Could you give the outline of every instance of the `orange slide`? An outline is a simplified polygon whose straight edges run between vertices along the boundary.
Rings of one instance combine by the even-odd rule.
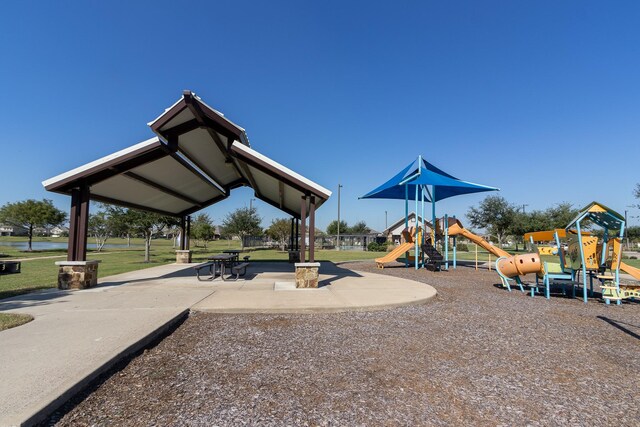
[[[450,226],[448,230],[448,235],[452,237],[460,235],[466,238],[493,254],[497,257],[510,257],[511,255],[505,251],[491,244],[479,236],[476,235],[465,229],[459,221],[456,221],[456,223]]]
[[[625,262],[620,262],[620,270],[623,271],[638,280],[640,280],[640,269],[629,265],[624,263]]]
[[[408,229],[404,229],[402,232],[405,242],[401,244],[385,256],[375,259],[376,264],[378,268],[384,268],[384,263],[394,262],[398,258],[402,256],[407,252],[415,248],[415,243],[416,227],[411,227]],[[421,228],[418,229],[418,239],[422,238],[421,237]]]
[[[378,268],[384,268],[384,263],[394,262],[398,258],[402,256],[407,252],[415,248],[415,243],[402,243],[392,251],[383,257],[375,259]]]

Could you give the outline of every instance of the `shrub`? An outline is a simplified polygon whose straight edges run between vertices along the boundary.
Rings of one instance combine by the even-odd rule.
[[[374,242],[370,242],[367,246],[368,251],[383,252],[387,251],[387,246],[388,246],[387,242],[380,243]]]
[[[456,246],[456,250],[459,251],[468,252],[469,250],[469,248],[467,244],[465,243],[457,243]],[[453,247],[449,248],[452,249],[452,248]]]

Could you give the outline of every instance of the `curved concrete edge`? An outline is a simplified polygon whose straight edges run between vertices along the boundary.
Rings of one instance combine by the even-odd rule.
[[[410,306],[416,306],[425,304],[437,297],[437,291],[433,286],[408,279],[387,276],[381,274],[351,270],[362,277],[355,279],[340,279],[344,280],[366,280],[367,276],[378,276],[377,279],[382,279],[386,281],[403,282],[409,282],[418,286],[425,295],[420,298],[403,301],[387,303],[365,303],[361,305],[353,305],[338,296],[336,300],[342,300],[341,304],[329,306],[295,306],[295,302],[291,302],[289,307],[268,307],[252,308],[233,306],[229,307],[219,306],[211,307],[209,303],[216,301],[221,295],[216,292],[190,308],[192,312],[227,314],[310,314],[329,313],[362,312],[381,311]],[[298,293],[299,299],[308,298],[314,298],[313,294],[314,290],[304,290],[288,291],[284,292]],[[324,287],[331,290],[331,293],[341,293],[331,288],[334,284]],[[245,290],[243,294],[252,293]]]
[[[167,334],[170,331],[184,321],[189,316],[189,310],[185,309],[141,339],[116,354],[107,361],[88,374],[80,381],[73,386],[62,393],[43,406],[36,408],[32,407],[28,413],[20,414],[19,420],[9,425],[31,426],[36,425],[44,420],[79,393],[83,391],[102,375],[127,358],[137,353]]]

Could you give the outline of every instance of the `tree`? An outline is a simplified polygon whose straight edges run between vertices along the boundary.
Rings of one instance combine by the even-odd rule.
[[[327,234],[330,235],[337,235],[338,233],[338,222],[339,221],[335,220],[328,225],[327,230]],[[346,221],[341,220],[339,230],[340,228],[340,234],[347,234],[349,230],[349,228]]]
[[[495,235],[500,245],[502,245],[503,241],[514,221],[516,209],[501,196],[487,196],[480,204],[477,208],[471,207],[466,215],[473,227],[486,228],[488,232]]]
[[[241,249],[244,249],[244,238],[253,235],[261,235],[262,233],[261,223],[262,219],[257,213],[257,208],[245,208],[236,209],[235,211],[228,214],[223,221],[222,227],[226,235],[238,237],[241,243]]]
[[[110,225],[110,219],[105,211],[101,210],[96,213],[89,216],[88,229],[89,234],[95,238],[96,242],[96,251],[100,252],[103,248],[108,238],[113,234]]]
[[[515,250],[518,251],[518,243],[523,241],[523,235],[531,230],[532,226],[531,222],[532,216],[518,211],[514,212],[512,224],[509,226],[508,233],[513,237],[516,244]]]
[[[207,248],[207,242],[213,240],[215,237],[215,228],[213,222],[208,214],[203,213],[196,216],[191,226],[191,233],[196,240],[202,241],[205,249]]]
[[[27,229],[28,237],[28,251],[32,251],[32,244],[33,232],[35,227],[52,227],[60,225],[66,221],[67,217],[66,213],[56,208],[53,204],[51,200],[45,199],[39,201],[32,199],[14,203],[7,203],[0,208],[0,223],[5,223]]]
[[[545,214],[549,221],[549,225],[548,229],[564,228],[579,214],[578,210],[573,208],[572,204],[567,202],[562,202],[553,207],[549,208],[545,210]]]
[[[291,224],[289,220],[284,218],[280,218],[278,219],[273,219],[269,227],[266,231],[267,235],[279,243],[282,251],[284,251],[286,247],[286,243],[289,239],[291,234],[291,229],[290,231]]]
[[[352,226],[348,228],[348,234],[368,234],[372,231],[371,230],[366,224],[364,221],[359,221]]]
[[[109,205],[104,205],[106,214],[109,219],[112,236],[125,236],[127,239],[127,246],[130,247],[130,241],[131,235],[134,231],[133,216],[132,210],[127,209],[119,206]]]
[[[629,226],[625,231],[626,237],[632,241],[636,241],[640,240],[640,226]]]
[[[150,262],[150,250],[152,238],[166,227],[176,225],[180,222],[178,218],[168,216],[164,216],[151,212],[132,209],[128,209],[126,215],[127,218],[130,222],[131,230],[142,235],[145,241],[145,262]]]

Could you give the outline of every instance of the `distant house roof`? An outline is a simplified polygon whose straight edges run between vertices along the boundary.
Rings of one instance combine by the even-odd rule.
[[[402,217],[392,224],[386,229],[381,233],[386,234],[388,234],[395,229],[405,224],[405,219],[406,218]],[[415,221],[416,216],[415,212],[410,212],[408,216],[408,219],[411,223],[411,221]],[[431,228],[431,223],[430,221],[426,221],[427,225]],[[422,217],[418,216],[419,219],[418,222],[422,223]]]

